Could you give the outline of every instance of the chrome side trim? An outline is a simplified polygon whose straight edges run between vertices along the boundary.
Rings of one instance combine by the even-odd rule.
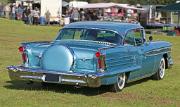
[[[23,75],[21,76],[20,77],[20,78],[29,79],[33,79],[44,80],[43,77],[44,76],[33,76]]]
[[[155,49],[147,52],[146,51],[145,56],[152,56],[162,54],[165,52],[169,52],[167,53],[171,52],[171,48],[158,48],[160,49]]]
[[[63,79],[60,81],[65,82],[78,83],[80,83],[85,84],[86,82],[81,80],[77,80],[69,79]]]

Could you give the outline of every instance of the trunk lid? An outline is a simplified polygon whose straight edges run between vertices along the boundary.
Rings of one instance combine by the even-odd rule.
[[[49,71],[68,72],[96,72],[97,66],[97,58],[96,60],[95,53],[100,50],[98,49],[114,47],[116,45],[111,43],[105,42],[91,41],[87,41],[67,40],[60,40],[62,41],[46,42],[37,42],[23,43],[23,47],[24,45],[26,48],[26,53],[28,58],[28,62],[25,63],[25,66],[28,67],[33,68],[37,68],[44,69]]]
[[[22,45],[25,49],[24,52],[27,58],[28,59],[24,62],[24,66],[26,67],[35,68],[39,68],[41,67],[40,62],[42,55],[44,51],[45,50],[53,43],[46,41],[42,41],[40,42],[30,42],[22,43]]]

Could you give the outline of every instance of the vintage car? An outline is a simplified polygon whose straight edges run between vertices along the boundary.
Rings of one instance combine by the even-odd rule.
[[[50,83],[65,84],[77,86],[98,87],[105,85],[110,86],[112,90],[116,92],[120,91],[124,88],[126,83],[137,80],[147,77],[152,77],[157,80],[163,79],[165,74],[165,69],[170,68],[173,63],[171,56],[171,43],[163,41],[158,41],[146,40],[145,35],[145,31],[143,27],[139,24],[128,23],[110,22],[93,22],[77,22],[67,25],[59,31],[57,37],[54,41],[50,42],[25,42],[19,47],[19,51],[22,56],[23,64],[16,66],[8,66],[7,68],[9,72],[9,77],[13,80],[38,81],[44,83]]]

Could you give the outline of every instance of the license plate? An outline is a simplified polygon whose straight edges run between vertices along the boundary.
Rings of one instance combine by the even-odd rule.
[[[46,74],[45,77],[45,81],[48,82],[61,82],[61,76],[56,74]]]

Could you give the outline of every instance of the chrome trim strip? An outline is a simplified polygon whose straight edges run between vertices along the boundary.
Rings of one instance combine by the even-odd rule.
[[[160,54],[164,54],[164,52],[160,52],[162,53],[151,54],[147,55],[146,53],[145,56],[156,56]],[[169,52],[168,50],[167,52]]]
[[[20,78],[29,79],[34,79],[43,80],[43,75],[42,77],[40,76],[30,76],[26,75],[28,76],[24,75],[26,76],[20,76]]]
[[[45,75],[41,76],[28,76],[24,75],[26,76],[20,76],[20,78],[27,79],[34,79],[41,80],[45,82],[49,82],[49,81],[45,81]],[[58,81],[60,82],[57,82],[58,83],[61,82],[59,83],[63,82],[67,82],[76,83],[80,83],[85,84],[86,82],[82,80],[66,79],[59,78],[62,79]],[[54,83],[57,83],[55,81]],[[51,82],[52,81],[50,81],[50,82]]]
[[[69,79],[61,79],[62,82],[66,82],[77,83],[81,83],[85,84],[86,82],[81,80],[77,80]]]
[[[123,56],[111,58],[107,58],[106,61],[117,60],[122,60],[123,59],[124,60],[126,58],[130,58],[135,56],[133,55],[125,55],[127,56]],[[107,55],[110,56],[114,56],[112,55]],[[116,54],[115,53],[115,55],[116,55]]]
[[[170,48],[166,48],[162,47],[164,48],[155,49],[148,51],[144,54],[147,56],[158,55],[164,53],[165,52],[169,52],[167,53],[171,52],[171,48],[169,47]]]
[[[45,74],[46,73],[57,74],[61,75],[74,76],[87,76],[85,74],[70,72],[71,71],[68,72],[54,71],[43,70],[38,68],[34,69],[28,68],[21,66],[8,66],[7,69],[10,70],[15,71],[13,72],[20,71],[24,71],[34,73],[41,73]]]

